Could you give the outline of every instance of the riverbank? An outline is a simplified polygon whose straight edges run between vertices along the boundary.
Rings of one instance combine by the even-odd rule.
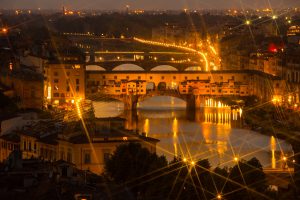
[[[274,136],[280,139],[282,139],[292,143],[299,142],[300,134],[300,117],[299,112],[295,112],[291,110],[268,103],[268,104],[261,105],[245,106],[243,110],[243,115],[244,119],[245,127],[258,132],[262,134],[270,136]]]
[[[294,171],[293,182],[291,184],[295,190],[293,191],[297,195],[299,200],[300,194],[300,144],[300,115],[299,111],[296,111],[271,104],[270,103],[259,106],[245,106],[243,115],[245,124],[251,129],[256,131],[264,135],[273,136],[277,138],[282,139],[291,144],[294,152],[293,160],[294,166]]]

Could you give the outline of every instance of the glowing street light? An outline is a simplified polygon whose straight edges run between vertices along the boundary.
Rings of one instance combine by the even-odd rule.
[[[6,28],[2,28],[2,32],[6,34],[8,31],[8,29]]]
[[[187,159],[185,158],[182,160],[185,162],[187,162]]]
[[[234,161],[237,162],[239,161],[239,158],[238,157],[234,157]]]
[[[287,157],[284,156],[283,159],[285,161],[287,161]]]
[[[245,24],[247,25],[251,25],[251,21],[250,20],[246,20]]]
[[[195,166],[195,162],[193,161],[191,161],[191,165],[194,166]]]
[[[274,20],[278,18],[276,15],[273,15],[272,18]]]
[[[222,199],[222,197],[219,193],[217,196],[217,199]]]

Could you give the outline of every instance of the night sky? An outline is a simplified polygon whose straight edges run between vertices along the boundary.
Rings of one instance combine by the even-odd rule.
[[[35,9],[33,8],[52,9],[60,9],[64,5],[71,9],[125,9],[125,5],[129,4],[132,9],[144,9],[148,10],[157,9],[165,9],[176,10],[185,8],[194,9],[211,9],[234,8],[264,8],[268,7],[277,8],[283,8],[295,6],[300,7],[300,0],[0,0],[0,8],[5,9],[28,8]]]

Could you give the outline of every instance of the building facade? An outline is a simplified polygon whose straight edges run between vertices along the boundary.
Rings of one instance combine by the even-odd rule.
[[[45,100],[48,105],[61,105],[67,103],[73,103],[78,100],[85,99],[85,66],[82,64],[66,63],[62,64],[58,63],[48,63],[45,68],[44,76],[45,78],[44,94]]]

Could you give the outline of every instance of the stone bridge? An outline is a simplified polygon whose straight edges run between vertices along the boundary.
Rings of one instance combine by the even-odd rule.
[[[86,66],[98,66],[101,70],[110,72],[111,71],[115,71],[115,69],[119,69],[116,67],[124,65],[132,65],[137,66],[141,68],[141,70],[148,72],[153,70],[154,69],[159,66],[171,66],[178,71],[182,72],[187,70],[191,67],[198,67],[202,69],[204,65],[203,64],[203,63],[192,61],[181,62],[171,61],[141,61],[125,60],[121,60],[119,61],[113,61],[93,62],[88,62],[87,61]]]
[[[142,102],[152,97],[157,96],[164,96],[175,97],[183,100],[186,102],[186,106],[187,110],[193,110],[200,107],[204,106],[206,98],[207,99],[211,97],[207,96],[188,94],[180,94],[178,90],[167,89],[162,91],[158,90],[154,90],[150,91],[145,94],[141,94],[135,95],[136,94],[126,95],[127,94],[121,95],[113,95],[100,92],[87,96],[87,99],[93,100],[98,99],[112,99],[120,101],[124,103],[124,110],[136,110],[139,102]]]

